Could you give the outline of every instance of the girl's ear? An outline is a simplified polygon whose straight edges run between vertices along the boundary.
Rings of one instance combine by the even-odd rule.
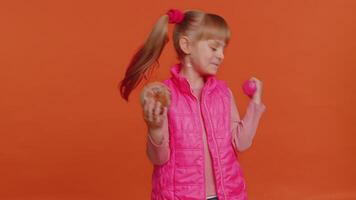
[[[191,52],[191,42],[190,38],[186,36],[182,36],[179,40],[179,44],[181,49],[185,54],[189,55]]]

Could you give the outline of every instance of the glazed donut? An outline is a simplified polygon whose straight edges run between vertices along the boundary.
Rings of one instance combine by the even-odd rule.
[[[162,107],[168,107],[170,104],[171,99],[170,92],[167,86],[160,82],[154,82],[147,84],[143,89],[140,96],[140,102],[143,107],[144,102],[145,98],[147,100],[151,98],[152,98],[156,101],[158,101],[161,103]]]

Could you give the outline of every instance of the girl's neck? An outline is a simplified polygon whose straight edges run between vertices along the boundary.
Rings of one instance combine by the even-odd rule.
[[[205,82],[203,77],[191,67],[186,67],[183,63],[183,66],[180,71],[179,74],[187,79],[192,89],[201,89],[203,86]]]

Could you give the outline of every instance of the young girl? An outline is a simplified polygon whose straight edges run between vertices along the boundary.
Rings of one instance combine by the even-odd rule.
[[[160,17],[142,48],[136,53],[128,67],[125,77],[120,84],[121,95],[127,100],[132,90],[151,72],[158,60],[165,45],[168,41],[167,30],[168,23],[174,23],[173,41],[179,62],[170,68],[171,78],[162,82],[170,93],[170,103],[167,107],[162,106],[160,101],[144,96],[143,115],[148,128],[147,141],[147,154],[154,167],[152,178],[152,187],[151,200],[203,200],[207,199],[232,200],[247,200],[247,195],[245,182],[240,164],[238,160],[238,152],[244,151],[250,147],[258,126],[259,120],[266,107],[261,101],[262,89],[262,82],[253,76],[250,80],[255,81],[257,89],[249,103],[245,116],[241,120],[238,112],[232,92],[224,81],[215,79],[224,57],[224,50],[229,41],[230,31],[224,19],[217,15],[195,10],[183,12],[172,8],[164,15]],[[150,87],[145,87],[144,92],[152,92]]]

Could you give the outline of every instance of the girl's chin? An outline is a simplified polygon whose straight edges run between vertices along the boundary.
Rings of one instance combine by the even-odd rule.
[[[211,69],[213,70],[210,70],[216,73],[218,71],[219,67],[216,65],[212,65]]]
[[[212,67],[218,69],[220,67],[218,65],[212,64],[211,65]]]
[[[218,71],[218,67],[215,67],[217,66],[212,64],[204,70],[205,71],[201,73],[201,75],[206,76],[212,76],[216,75]]]
[[[211,75],[209,76],[213,76],[217,74],[217,70],[215,69],[211,69],[213,70],[209,70],[206,74],[207,76]]]

